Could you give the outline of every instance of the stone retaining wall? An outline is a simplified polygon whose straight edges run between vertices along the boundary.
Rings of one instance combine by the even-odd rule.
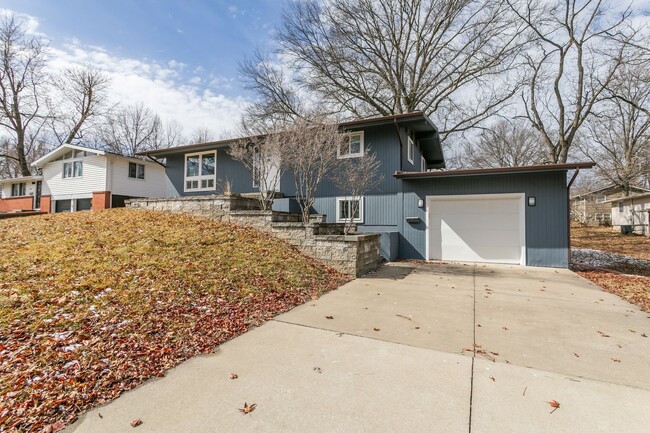
[[[157,199],[134,199],[126,201],[126,206],[130,208],[159,211],[185,213],[204,216],[221,221],[227,221],[256,228],[261,231],[271,233],[295,246],[304,253],[345,274],[360,276],[376,268],[382,259],[380,251],[380,235],[371,233],[343,235],[344,224],[325,223],[325,215],[313,215],[308,225],[303,224],[301,215],[293,213],[261,210],[257,199],[235,195],[225,196],[191,196]]]

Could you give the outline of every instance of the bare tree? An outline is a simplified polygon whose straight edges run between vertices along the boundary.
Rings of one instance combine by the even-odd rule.
[[[530,75],[529,83],[522,96],[526,111],[525,116],[539,133],[547,149],[547,161],[551,163],[566,163],[571,148],[581,128],[603,96],[604,92],[623,63],[626,49],[634,45],[635,32],[628,28],[629,9],[617,16],[603,0],[554,0],[551,4],[529,0],[507,0],[513,11],[534,35],[534,43],[525,56]]]
[[[623,188],[625,195],[629,195],[631,185],[644,184],[650,172],[650,75],[647,65],[626,65],[619,70],[608,91],[610,98],[601,105],[588,122],[588,133],[580,148],[587,156],[598,162],[597,171],[601,177]]]
[[[545,156],[544,146],[538,134],[526,124],[520,121],[501,120],[485,129],[474,139],[468,139],[464,146],[464,165],[474,168],[509,167],[539,164],[544,160]]]
[[[520,47],[521,34],[504,0],[335,0],[324,2],[309,0],[289,3],[276,36],[279,47],[279,58],[285,64],[279,64],[260,54],[242,65],[241,72],[249,89],[254,91],[262,102],[258,106],[262,113],[296,118],[309,105],[359,117],[405,113],[419,110],[444,116],[446,127],[441,136],[471,128],[490,115],[516,92],[517,86],[502,87],[490,84],[512,68]],[[460,91],[473,86],[472,94],[478,96],[470,103],[463,103],[469,95]]]
[[[43,99],[42,90],[46,83],[45,64],[46,43],[39,37],[28,38],[25,33],[24,26],[12,15],[0,17],[0,126],[10,133],[13,143],[9,152],[3,153],[0,157],[9,159],[17,163],[20,175],[29,176],[31,172],[27,155],[33,151],[33,143],[37,140],[29,140],[29,136],[36,137],[37,133],[43,126],[47,116],[43,114]]]
[[[362,156],[355,158],[349,158],[341,160],[337,166],[332,179],[336,186],[345,192],[350,198],[344,230],[345,234],[349,234],[355,226],[354,220],[360,213],[360,208],[361,198],[371,191],[376,190],[384,178],[380,171],[381,162],[377,158],[376,154],[368,147]]]
[[[160,117],[153,111],[142,103],[138,103],[116,110],[107,120],[100,133],[101,139],[107,150],[118,154],[131,155],[147,150],[158,148],[161,146],[161,139],[162,123]]]
[[[339,147],[347,139],[347,134],[340,132],[337,124],[327,121],[321,116],[306,118],[301,118],[295,121],[291,127],[286,130],[284,143],[285,149],[283,153],[287,169],[293,174],[296,192],[296,198],[301,209],[302,219],[305,224],[309,222],[310,211],[314,203],[317,190],[322,181],[328,177],[338,161],[337,154]]]
[[[88,65],[84,67],[72,67],[65,70],[61,75],[53,79],[56,99],[53,103],[51,122],[53,132],[60,144],[69,144],[83,140],[87,130],[97,126],[94,121],[107,115],[110,107],[107,101],[109,88],[111,80],[108,75],[92,66]]]
[[[203,143],[212,141],[215,139],[215,135],[214,131],[207,127],[201,127],[194,129],[189,139],[190,143]]]
[[[233,158],[243,164],[250,173],[253,180],[253,186],[258,188],[260,205],[263,210],[271,209],[274,196],[279,187],[282,177],[286,170],[288,158],[285,153],[288,149],[286,144],[288,131],[278,131],[240,139],[229,146],[229,153]]]

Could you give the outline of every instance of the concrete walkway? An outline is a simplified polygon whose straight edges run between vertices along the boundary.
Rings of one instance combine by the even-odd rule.
[[[382,267],[378,272],[350,283],[221,346],[215,354],[191,359],[173,370],[163,379],[154,380],[83,416],[68,432],[95,433],[131,431],[130,420],[140,418],[143,422],[136,432],[483,432],[646,432],[650,423],[650,336],[649,315],[568,271],[491,265],[396,263]],[[238,411],[245,402],[258,406],[249,416]],[[561,407],[551,414],[550,400],[557,400]],[[229,380],[229,373],[238,373],[239,379]]]

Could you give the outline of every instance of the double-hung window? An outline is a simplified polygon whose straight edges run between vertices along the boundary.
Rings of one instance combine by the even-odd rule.
[[[339,146],[338,153],[338,158],[346,158],[359,157],[364,154],[364,134],[362,130],[357,132],[352,132],[347,134],[343,141]]]
[[[185,166],[184,189],[187,192],[202,191],[211,191],[216,189],[216,152],[212,151],[211,152],[195,153],[185,155]]]
[[[82,177],[83,173],[83,161],[71,161],[69,162],[64,162],[63,167],[63,178]]]
[[[140,179],[144,180],[145,178],[145,168],[144,164],[138,164],[133,162],[129,162],[128,176],[129,178]]]
[[[598,195],[595,200],[597,204],[598,203],[603,203],[607,200],[607,196],[605,195]]]
[[[337,222],[341,223],[350,222],[350,218],[354,223],[363,223],[363,198],[361,197],[353,198],[355,197],[338,197],[336,202]]]
[[[409,135],[408,139],[407,150],[407,157],[409,162],[413,165],[414,163],[415,145],[413,140]]]
[[[11,185],[11,196],[14,197],[25,196],[26,194],[26,185],[23,181],[23,183],[15,183]]]

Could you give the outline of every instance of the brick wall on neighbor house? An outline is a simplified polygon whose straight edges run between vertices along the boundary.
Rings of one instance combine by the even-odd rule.
[[[107,209],[111,207],[111,191],[102,191],[100,192],[92,192],[92,211]]]
[[[0,212],[5,212],[27,210],[32,210],[33,206],[33,196],[24,196],[22,197],[17,197],[0,199]]]
[[[207,217],[220,221],[225,221],[253,227],[261,231],[271,233],[293,245],[304,253],[345,274],[359,276],[375,269],[381,260],[379,234],[368,233],[347,235],[343,235],[343,224],[325,224],[323,215],[315,215],[307,226],[302,223],[300,215],[282,212],[259,210],[259,202],[255,199],[233,195],[231,196],[191,196],[157,199],[133,199],[126,202],[126,206],[130,208],[193,214]]]
[[[45,195],[41,196],[41,205],[40,203],[41,212],[48,213],[52,212],[51,211],[51,196],[49,195]]]

